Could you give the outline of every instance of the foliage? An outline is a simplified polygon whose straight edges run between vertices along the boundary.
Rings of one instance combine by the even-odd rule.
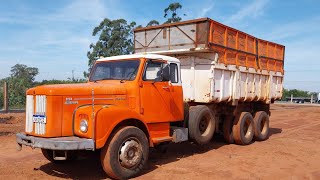
[[[25,65],[21,64],[17,64],[12,67],[11,68],[11,72],[10,77],[5,78],[0,80],[0,109],[4,108],[3,107],[3,87],[4,81],[6,81],[8,85],[9,106],[11,110],[16,108],[20,109],[25,107],[25,100],[26,96],[25,94],[26,90],[32,87],[41,85],[52,84],[61,84],[80,83],[88,81],[84,79],[76,79],[68,78],[68,80],[44,80],[40,82],[35,82],[35,76],[39,73],[38,68],[33,67],[29,67]]]
[[[160,24],[157,20],[152,20],[147,24],[147,28],[149,26],[156,26]]]
[[[283,89],[283,95],[284,99],[286,97],[291,97],[292,94],[294,98],[295,97],[309,97],[310,95],[311,94],[307,91],[300,90],[296,89],[289,90],[287,89]]]
[[[167,20],[165,23],[165,24],[168,23],[180,22],[182,19],[182,18],[178,16],[177,11],[178,9],[182,9],[182,5],[179,3],[171,3],[166,9],[165,7],[164,14],[164,18],[167,18],[168,14],[171,13],[171,15]]]
[[[102,56],[105,57],[113,56],[117,55],[130,54],[134,51],[133,42],[133,29],[136,24],[137,23],[133,22],[127,23],[127,21],[123,19],[112,20],[105,18],[100,24],[100,25],[94,28],[92,36],[99,36],[99,40],[94,44],[90,44],[90,51],[86,54],[89,59],[88,66],[89,64],[89,71],[90,71],[95,61]]]
[[[17,64],[12,67],[11,68],[11,72],[10,77],[4,79],[0,81],[1,85],[2,84],[6,81],[8,85],[9,92],[8,93],[9,103],[9,107],[12,108],[20,108],[24,107],[25,101],[25,93],[27,89],[33,87],[34,85],[34,80],[35,76],[39,73],[38,68],[33,67],[29,67],[25,65],[21,64]],[[2,99],[2,105],[3,103],[3,97]]]
[[[134,49],[133,44],[134,46],[133,39],[133,30],[137,23],[133,22],[128,23],[126,20],[122,19],[111,20],[106,17],[98,26],[94,28],[92,36],[99,36],[98,41],[94,44],[90,44],[90,49],[87,53],[88,61],[88,65],[89,67],[88,72],[83,72],[84,77],[88,77],[92,67],[97,59],[101,57],[106,57],[120,55],[129,54],[133,53]],[[166,23],[178,22],[182,20],[182,18],[178,16],[177,11],[178,9],[182,9],[182,4],[175,2],[177,3],[171,3],[164,11],[164,17],[167,18]],[[156,20],[151,20],[146,26],[155,26],[161,24]],[[135,28],[141,28],[144,26],[140,25]]]
[[[311,97],[312,94],[313,96],[314,100],[315,99],[319,98],[317,97],[317,93],[313,92],[306,91],[295,89],[285,89],[284,87],[283,92],[282,100],[286,100],[286,98],[290,98],[292,94],[294,98],[295,97],[300,97],[304,98],[307,97]]]

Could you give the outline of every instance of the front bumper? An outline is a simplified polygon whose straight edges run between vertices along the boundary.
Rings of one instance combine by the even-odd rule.
[[[49,138],[44,138],[26,135],[27,134],[17,133],[16,136],[16,140],[19,146],[21,147],[22,145],[29,146],[33,148],[39,148],[55,150],[93,150],[95,149],[94,142],[92,139],[81,138],[73,136],[69,137]]]

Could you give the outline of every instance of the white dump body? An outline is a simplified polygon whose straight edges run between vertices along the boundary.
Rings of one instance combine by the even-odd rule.
[[[238,67],[234,65],[228,65],[220,64],[215,61],[215,53],[203,53],[201,58],[198,56],[177,56],[181,63],[181,75],[184,100],[188,102],[192,101],[201,103],[216,102],[229,102],[233,100],[238,100],[239,102],[262,101],[268,103],[272,100],[280,99],[282,95],[282,87],[283,77],[283,73],[263,70],[255,70],[254,68]]]

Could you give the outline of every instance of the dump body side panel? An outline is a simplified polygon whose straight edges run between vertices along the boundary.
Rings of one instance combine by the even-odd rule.
[[[272,100],[280,99],[282,95],[282,83],[283,77],[282,73],[263,70],[255,70],[254,68],[238,67],[234,65],[226,65],[214,62],[209,59],[205,59],[195,56],[186,56],[178,57],[181,61],[181,67],[182,81],[184,97],[184,101],[191,102],[200,102],[204,103],[213,102],[230,102],[233,100],[237,100],[241,102],[263,101],[268,102]],[[205,56],[209,56],[207,52]],[[215,56],[213,52],[211,56]]]
[[[272,42],[260,39],[241,31],[227,26],[208,18],[203,18],[194,20],[162,25],[153,27],[141,28],[135,30],[135,53],[141,53],[150,52],[163,54],[190,53],[214,51],[219,54],[218,62],[228,65],[244,66],[248,68],[254,68],[257,70],[266,70],[270,71],[283,72],[285,46]]]

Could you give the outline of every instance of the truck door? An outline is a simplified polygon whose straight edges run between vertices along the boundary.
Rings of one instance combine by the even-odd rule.
[[[157,122],[168,122],[174,119],[170,111],[170,102],[172,97],[170,93],[170,87],[168,81],[162,81],[161,74],[161,68],[166,65],[167,65],[166,61],[158,60],[148,60],[146,63],[145,68],[140,85],[140,90],[141,106],[140,112],[150,123]]]
[[[181,79],[180,63],[176,62],[170,62],[170,82],[169,82],[171,98],[170,101],[170,109],[171,113],[175,120],[182,120],[184,115],[183,95],[182,84]]]

